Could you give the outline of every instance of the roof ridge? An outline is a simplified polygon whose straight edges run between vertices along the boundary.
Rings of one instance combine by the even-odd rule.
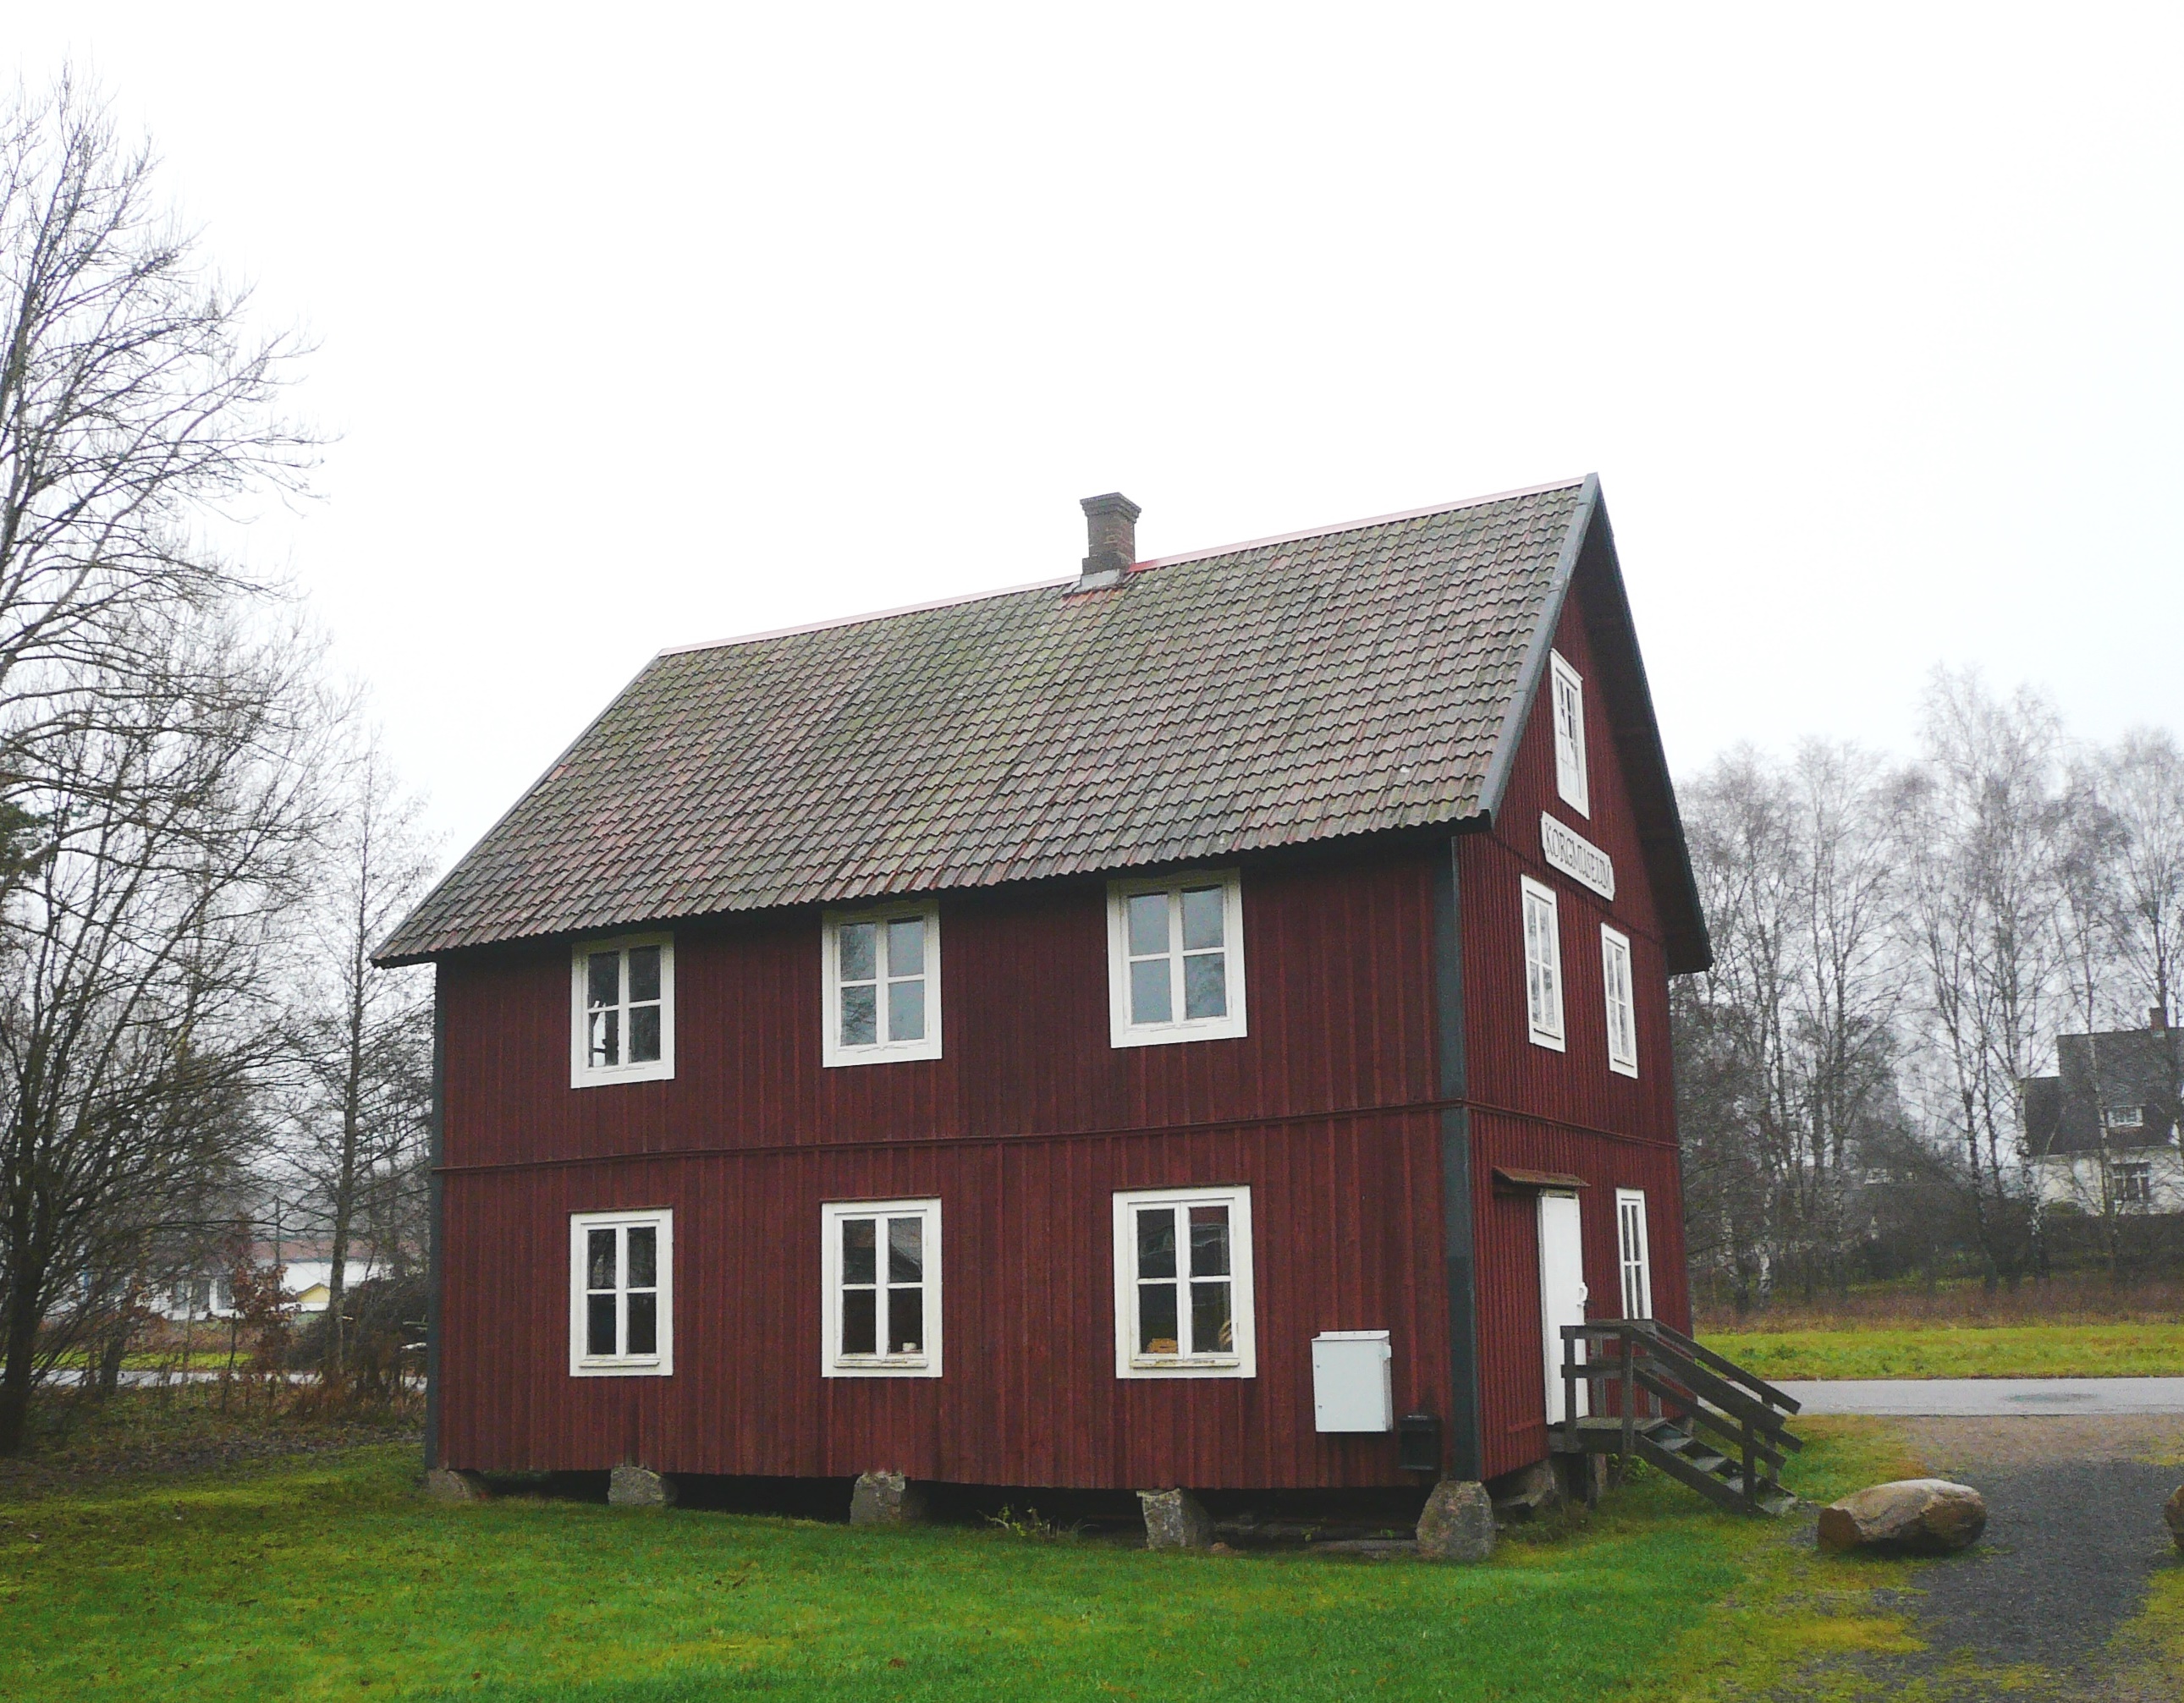
[[[1496,493],[1134,562],[1128,570],[1132,573],[1238,554],[1282,543],[1298,542],[1414,519],[1424,518],[1582,486],[1585,475]],[[772,629],[664,647],[655,654],[660,657],[741,645],[835,629],[1074,584],[1078,576],[1072,575],[974,592]]]

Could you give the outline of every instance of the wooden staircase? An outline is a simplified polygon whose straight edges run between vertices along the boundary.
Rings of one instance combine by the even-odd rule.
[[[1594,1321],[1562,1327],[1565,1421],[1550,1428],[1554,1450],[1614,1456],[1616,1483],[1632,1460],[1642,1460],[1731,1511],[1779,1517],[1792,1509],[1797,1499],[1780,1483],[1780,1468],[1802,1444],[1786,1429],[1786,1417],[1800,1411],[1798,1401],[1658,1320]],[[1580,1389],[1591,1392],[1588,1414],[1580,1417]]]

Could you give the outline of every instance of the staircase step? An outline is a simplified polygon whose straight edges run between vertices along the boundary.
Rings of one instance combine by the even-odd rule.
[[[1694,1454],[1686,1454],[1685,1458],[1702,1472],[1719,1475],[1723,1468],[1733,1465],[1726,1458],[1718,1454],[1701,1452]]]

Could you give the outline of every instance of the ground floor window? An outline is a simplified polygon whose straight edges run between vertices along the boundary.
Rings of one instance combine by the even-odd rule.
[[[829,1203],[822,1206],[822,1374],[830,1377],[858,1376],[939,1377],[941,1373],[941,1204],[938,1198],[872,1202]]]
[[[1651,1318],[1650,1272],[1645,1194],[1641,1190],[1618,1189],[1616,1194],[1623,1314],[1625,1318]]]
[[[581,1213],[571,1216],[571,1372],[572,1376],[670,1374],[672,1367],[671,1256],[672,1213],[664,1209],[634,1211]]]
[[[1256,1372],[1250,1189],[1243,1187],[1120,1192],[1114,1198],[1114,1219],[1117,1377],[1255,1377]]]

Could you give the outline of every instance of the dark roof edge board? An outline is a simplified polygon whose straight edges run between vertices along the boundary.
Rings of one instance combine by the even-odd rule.
[[[510,804],[462,855],[459,855],[422,897],[408,907],[402,920],[370,954],[370,963],[380,968],[404,967],[432,962],[442,953],[433,950],[388,954],[386,948],[410,927],[411,921],[460,871],[470,853],[488,842],[549,782],[632,687],[657,663],[658,656],[649,658],[600,708],[533,780]]]
[[[1553,638],[1585,540],[1599,504],[1600,483],[1597,473],[1587,473],[1582,482],[1580,493],[1519,671],[1517,687],[1505,706],[1502,725],[1480,789],[1479,809],[1490,821],[1497,820],[1531,709],[1552,651]]]

